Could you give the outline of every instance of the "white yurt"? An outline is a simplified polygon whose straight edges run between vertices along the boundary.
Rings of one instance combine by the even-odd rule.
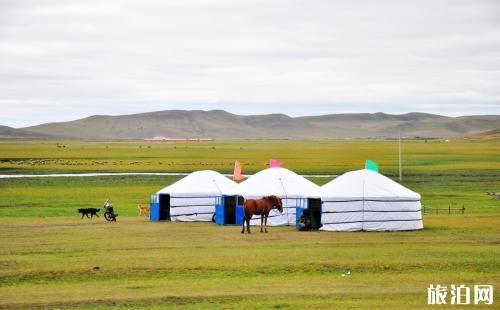
[[[420,195],[410,190],[387,177],[372,170],[363,169],[346,173],[308,194],[310,198],[320,198],[322,203],[321,212],[321,230],[332,231],[357,231],[361,230],[374,231],[417,230],[423,228],[421,208]]]
[[[268,226],[291,225],[295,225],[296,219],[296,207],[304,205],[306,194],[320,187],[319,186],[299,175],[285,168],[278,167],[274,167],[263,170],[248,178],[237,186],[237,194],[247,199],[259,199],[265,196],[272,195],[276,195],[283,199],[283,213],[281,214],[275,209],[271,210],[268,220]],[[251,225],[260,225],[260,216],[254,216],[251,221]]]
[[[215,206],[217,197],[229,193],[233,193],[236,189],[237,184],[228,178],[217,172],[209,170],[195,171],[178,181],[158,191],[156,195],[159,208],[158,220],[185,221],[211,221],[215,212]]]

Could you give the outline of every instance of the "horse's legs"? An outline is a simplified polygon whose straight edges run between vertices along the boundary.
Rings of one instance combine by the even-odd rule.
[[[242,229],[241,233],[244,234],[245,230],[245,226],[246,216],[245,214],[243,217]]]
[[[268,215],[265,215],[265,233],[268,233],[267,228],[267,223]]]
[[[262,214],[261,217],[260,232],[262,233],[263,232],[263,228],[264,214]]]
[[[251,217],[246,217],[247,231],[248,235],[249,234],[251,233],[250,228],[250,221]]]

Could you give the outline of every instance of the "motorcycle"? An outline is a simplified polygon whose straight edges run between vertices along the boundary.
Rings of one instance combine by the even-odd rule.
[[[104,205],[105,213],[104,212],[104,217],[107,221],[112,222],[112,221],[116,222],[116,217],[119,215],[114,213],[114,209],[112,204],[107,200]]]

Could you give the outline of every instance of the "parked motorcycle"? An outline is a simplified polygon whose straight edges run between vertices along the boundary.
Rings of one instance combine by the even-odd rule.
[[[116,218],[118,215],[119,214],[115,214],[114,211],[113,205],[109,202],[109,198],[105,203],[103,207],[105,209],[104,218],[108,221],[110,222],[115,221],[116,223]]]

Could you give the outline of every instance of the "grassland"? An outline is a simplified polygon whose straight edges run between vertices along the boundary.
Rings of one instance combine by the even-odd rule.
[[[0,179],[0,308],[68,308],[91,309],[126,308],[161,308],[204,309],[208,308],[287,309],[313,308],[380,309],[420,309],[426,306],[428,284],[493,284],[498,291],[500,282],[500,201],[486,195],[485,191],[500,191],[500,143],[496,141],[452,141],[448,143],[433,141],[404,141],[404,184],[422,195],[423,204],[436,207],[466,206],[466,215],[424,215],[424,230],[411,232],[351,233],[298,232],[290,227],[272,227],[269,234],[240,235],[236,227],[215,225],[208,223],[155,223],[136,216],[135,204],[149,201],[149,194],[178,179],[170,176],[129,176],[103,177]],[[189,171],[202,168],[230,172],[233,159],[241,160],[250,173],[264,168],[268,158],[282,159],[285,166],[302,173],[339,173],[361,167],[365,157],[376,160],[385,174],[395,177],[397,166],[396,145],[394,141],[228,141],[200,143],[88,142],[32,142],[0,141],[0,167],[4,173],[32,173],[86,171]],[[121,215],[117,223],[106,223],[103,219],[81,220],[74,210],[79,207],[99,207],[107,196],[112,199]],[[327,182],[329,178],[312,178],[318,185]],[[348,269],[352,275],[342,277]]]
[[[113,307],[131,308],[135,307],[222,308],[278,308],[293,309],[311,307],[322,309],[340,308],[379,309],[395,308],[418,309],[426,305],[426,288],[431,283],[464,283],[470,285],[480,283],[499,285],[498,219],[486,216],[455,216],[448,218],[437,216],[425,216],[426,230],[417,232],[369,233],[300,233],[288,227],[271,228],[269,234],[240,235],[238,227],[218,226],[207,223],[152,223],[137,217],[122,218],[118,223],[107,223],[67,217],[22,219],[4,218],[0,222],[2,262],[0,305],[12,307],[104,308]],[[352,275],[341,277],[349,269]]]
[[[212,169],[227,173],[231,172],[234,160],[239,160],[244,166],[245,172],[253,173],[266,167],[269,158],[279,158],[286,167],[305,174],[335,174],[362,167],[366,158],[376,160],[381,166],[385,174],[393,175],[397,173],[398,158],[396,141],[246,141],[174,142],[92,142],[70,141],[0,141],[0,173],[39,173],[56,172],[109,171],[187,172],[202,169]],[[500,144],[498,140],[488,141],[454,140],[448,143],[438,140],[427,141],[404,141],[403,146],[405,171],[410,174],[435,171],[439,172],[477,170],[500,170]]]

